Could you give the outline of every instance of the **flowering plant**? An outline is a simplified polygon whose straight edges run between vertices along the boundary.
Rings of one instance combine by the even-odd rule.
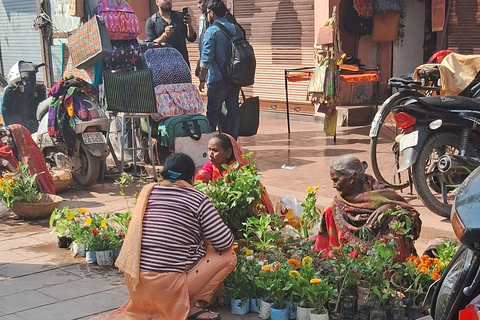
[[[287,285],[288,275],[290,268],[286,263],[276,262],[272,264],[263,265],[259,274],[255,279],[255,284],[260,288],[264,290],[266,295],[264,299],[265,301],[276,304],[276,307],[282,309],[287,293],[291,289]]]
[[[293,300],[296,296],[296,298],[300,299],[299,306],[304,307],[313,307],[308,297],[310,280],[316,278],[316,274],[315,270],[313,266],[313,259],[309,256],[303,257],[300,263],[298,260],[292,258],[288,260],[288,264],[293,268],[289,272],[289,280],[287,281],[291,283],[290,290],[291,290],[290,301],[293,304]]]
[[[253,280],[249,271],[251,267],[245,255],[237,255],[237,263],[235,268],[227,277],[224,282],[225,288],[225,293],[232,299],[240,299],[242,304],[246,303],[249,298],[251,298],[252,280]]]
[[[19,171],[14,173],[12,172],[4,172],[2,177],[0,179],[0,198],[5,202],[7,207],[10,208],[16,202],[25,202],[29,203],[36,202],[41,199],[42,194],[38,192],[38,187],[36,181],[38,174],[30,175],[29,172],[29,166],[19,162]]]
[[[314,313],[321,314],[326,312],[326,305],[329,300],[335,295],[335,289],[330,285],[326,281],[319,278],[314,278],[309,281],[309,285],[307,285],[305,289],[309,302],[314,308]]]
[[[307,187],[307,195],[303,203],[301,203],[303,210],[299,220],[299,232],[300,236],[304,239],[308,239],[309,235],[309,231],[315,222],[319,219],[320,215],[320,211],[316,206],[316,202],[318,197],[316,192],[320,188],[318,186],[312,187]]]

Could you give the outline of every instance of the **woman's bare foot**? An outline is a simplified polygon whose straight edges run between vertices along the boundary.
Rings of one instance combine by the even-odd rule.
[[[213,312],[208,310],[199,308],[195,306],[192,306],[189,313],[188,318],[191,319],[205,320],[214,319],[219,319],[219,315],[217,312]]]

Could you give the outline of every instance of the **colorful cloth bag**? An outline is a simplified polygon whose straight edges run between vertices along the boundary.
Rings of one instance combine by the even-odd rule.
[[[68,43],[69,51],[73,61],[74,66],[79,69],[85,69],[95,65],[98,62],[102,60],[112,52],[112,46],[105,25],[97,16],[95,16],[78,28],[68,39]]]
[[[99,16],[105,23],[111,40],[130,40],[135,39],[142,31],[139,21],[131,6],[123,0],[101,0],[96,8],[94,13]]]
[[[149,49],[144,52],[144,56],[147,67],[152,70],[153,74],[154,84],[155,87],[159,85],[178,83],[191,83],[192,81],[190,69],[180,53],[175,48],[169,47],[164,48],[155,48]]]
[[[62,73],[61,77],[67,77],[71,75],[80,78],[85,81],[92,85],[100,85],[102,82],[102,62],[97,62],[94,66],[84,69],[76,69],[71,58],[67,44],[62,43],[61,47],[62,53]]]
[[[142,59],[140,47],[137,40],[135,38],[134,40],[118,41],[112,41],[112,53],[104,59],[104,70],[122,70],[127,71],[140,70],[144,69],[144,65]]]
[[[155,92],[157,113],[153,113],[151,116],[155,121],[159,121],[160,119],[172,116],[203,113],[205,111],[205,107],[199,91],[193,83],[180,83],[176,84],[159,85],[155,87]]]

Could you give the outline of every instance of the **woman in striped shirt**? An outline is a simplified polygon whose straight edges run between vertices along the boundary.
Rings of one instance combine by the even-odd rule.
[[[124,273],[130,296],[129,300],[119,309],[107,315],[97,317],[93,319],[169,319],[174,320],[187,319],[220,319],[218,314],[197,307],[198,303],[202,304],[210,302],[219,286],[236,265],[236,256],[231,247],[233,243],[233,236],[206,195],[192,187],[195,168],[193,160],[185,154],[175,154],[167,159],[161,174],[164,180],[159,184],[152,183],[144,187],[138,199],[121,253],[115,265]]]

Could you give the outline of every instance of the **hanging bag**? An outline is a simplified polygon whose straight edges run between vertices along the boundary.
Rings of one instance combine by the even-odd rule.
[[[373,25],[373,18],[365,18],[360,16],[353,6],[352,6],[347,9],[345,17],[345,30],[351,33],[359,35],[368,35],[372,33]]]
[[[79,69],[85,69],[95,65],[98,62],[102,60],[111,53],[112,47],[105,24],[96,16],[95,16],[78,28],[68,39],[68,43],[69,51],[73,61],[74,66]]]
[[[247,99],[242,89],[241,91],[243,102],[239,106],[239,117],[240,123],[239,132],[238,136],[251,136],[256,135],[258,130],[259,124],[259,113],[260,115],[259,106],[259,97],[248,97]]]
[[[94,12],[97,15],[104,21],[108,31],[111,40],[134,40],[142,31],[139,21],[131,6],[123,0],[101,0]]]

